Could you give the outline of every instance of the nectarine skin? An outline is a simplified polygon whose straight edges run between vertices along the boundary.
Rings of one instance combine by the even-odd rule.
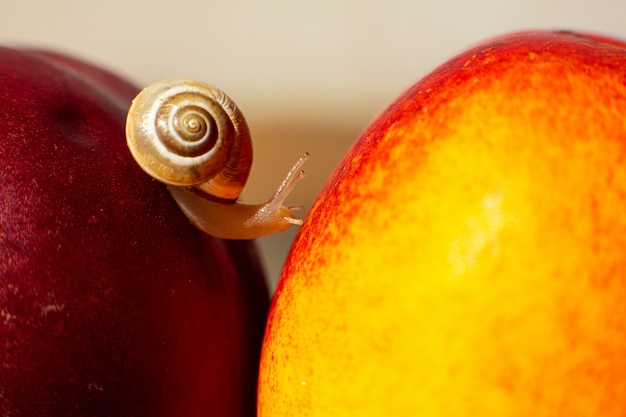
[[[138,167],[127,148],[124,130],[127,108],[138,89],[113,74],[70,57],[51,53],[0,48],[0,415],[16,417],[125,416],[167,417],[172,416],[254,416],[256,407],[256,380],[261,340],[269,301],[258,259],[251,243],[226,241],[205,236],[189,223],[163,184],[154,181]]]
[[[475,47],[450,60],[407,91],[374,121],[345,157],[319,195],[293,245],[272,303],[262,354],[259,391],[259,417],[298,416],[622,416],[626,414],[626,130],[626,50],[621,43],[564,32],[531,32],[504,36]]]

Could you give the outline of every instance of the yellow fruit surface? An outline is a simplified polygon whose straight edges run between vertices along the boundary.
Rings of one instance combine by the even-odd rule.
[[[316,201],[291,251],[273,301],[261,361],[258,408],[260,417],[309,416],[533,417],[626,416],[626,49],[563,33],[518,34],[482,45],[456,57],[413,87],[376,120],[352,148]]]

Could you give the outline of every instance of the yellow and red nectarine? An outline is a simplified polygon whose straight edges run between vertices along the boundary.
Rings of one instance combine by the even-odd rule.
[[[537,32],[509,35],[477,46],[449,61],[407,91],[368,128],[342,161],[317,199],[290,252],[271,309],[261,360],[258,410],[260,417],[306,416],[593,416],[614,417],[626,415],[626,146],[626,48],[618,41],[562,32]]]

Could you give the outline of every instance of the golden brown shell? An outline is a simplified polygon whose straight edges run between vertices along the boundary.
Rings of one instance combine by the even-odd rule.
[[[149,175],[169,185],[182,186],[196,186],[212,196],[232,201],[238,197],[247,179],[252,161],[252,148],[248,126],[242,114],[232,100],[220,89],[211,85],[188,79],[175,79],[158,82],[144,89],[133,101],[128,113],[126,130],[128,146],[137,162]]]

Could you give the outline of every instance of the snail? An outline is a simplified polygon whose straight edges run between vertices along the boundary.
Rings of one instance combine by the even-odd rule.
[[[176,79],[157,82],[142,90],[133,101],[128,112],[126,124],[127,144],[135,160],[145,172],[157,180],[166,184],[171,194],[183,212],[196,227],[215,237],[230,239],[251,239],[284,230],[290,226],[303,223],[290,212],[301,206],[284,207],[283,203],[296,184],[306,174],[300,168],[309,156],[306,152],[291,169],[273,196],[265,202],[258,204],[248,204],[237,201],[249,175],[252,162],[252,147],[249,130],[243,115],[235,104],[223,91],[211,85],[188,79]]]

